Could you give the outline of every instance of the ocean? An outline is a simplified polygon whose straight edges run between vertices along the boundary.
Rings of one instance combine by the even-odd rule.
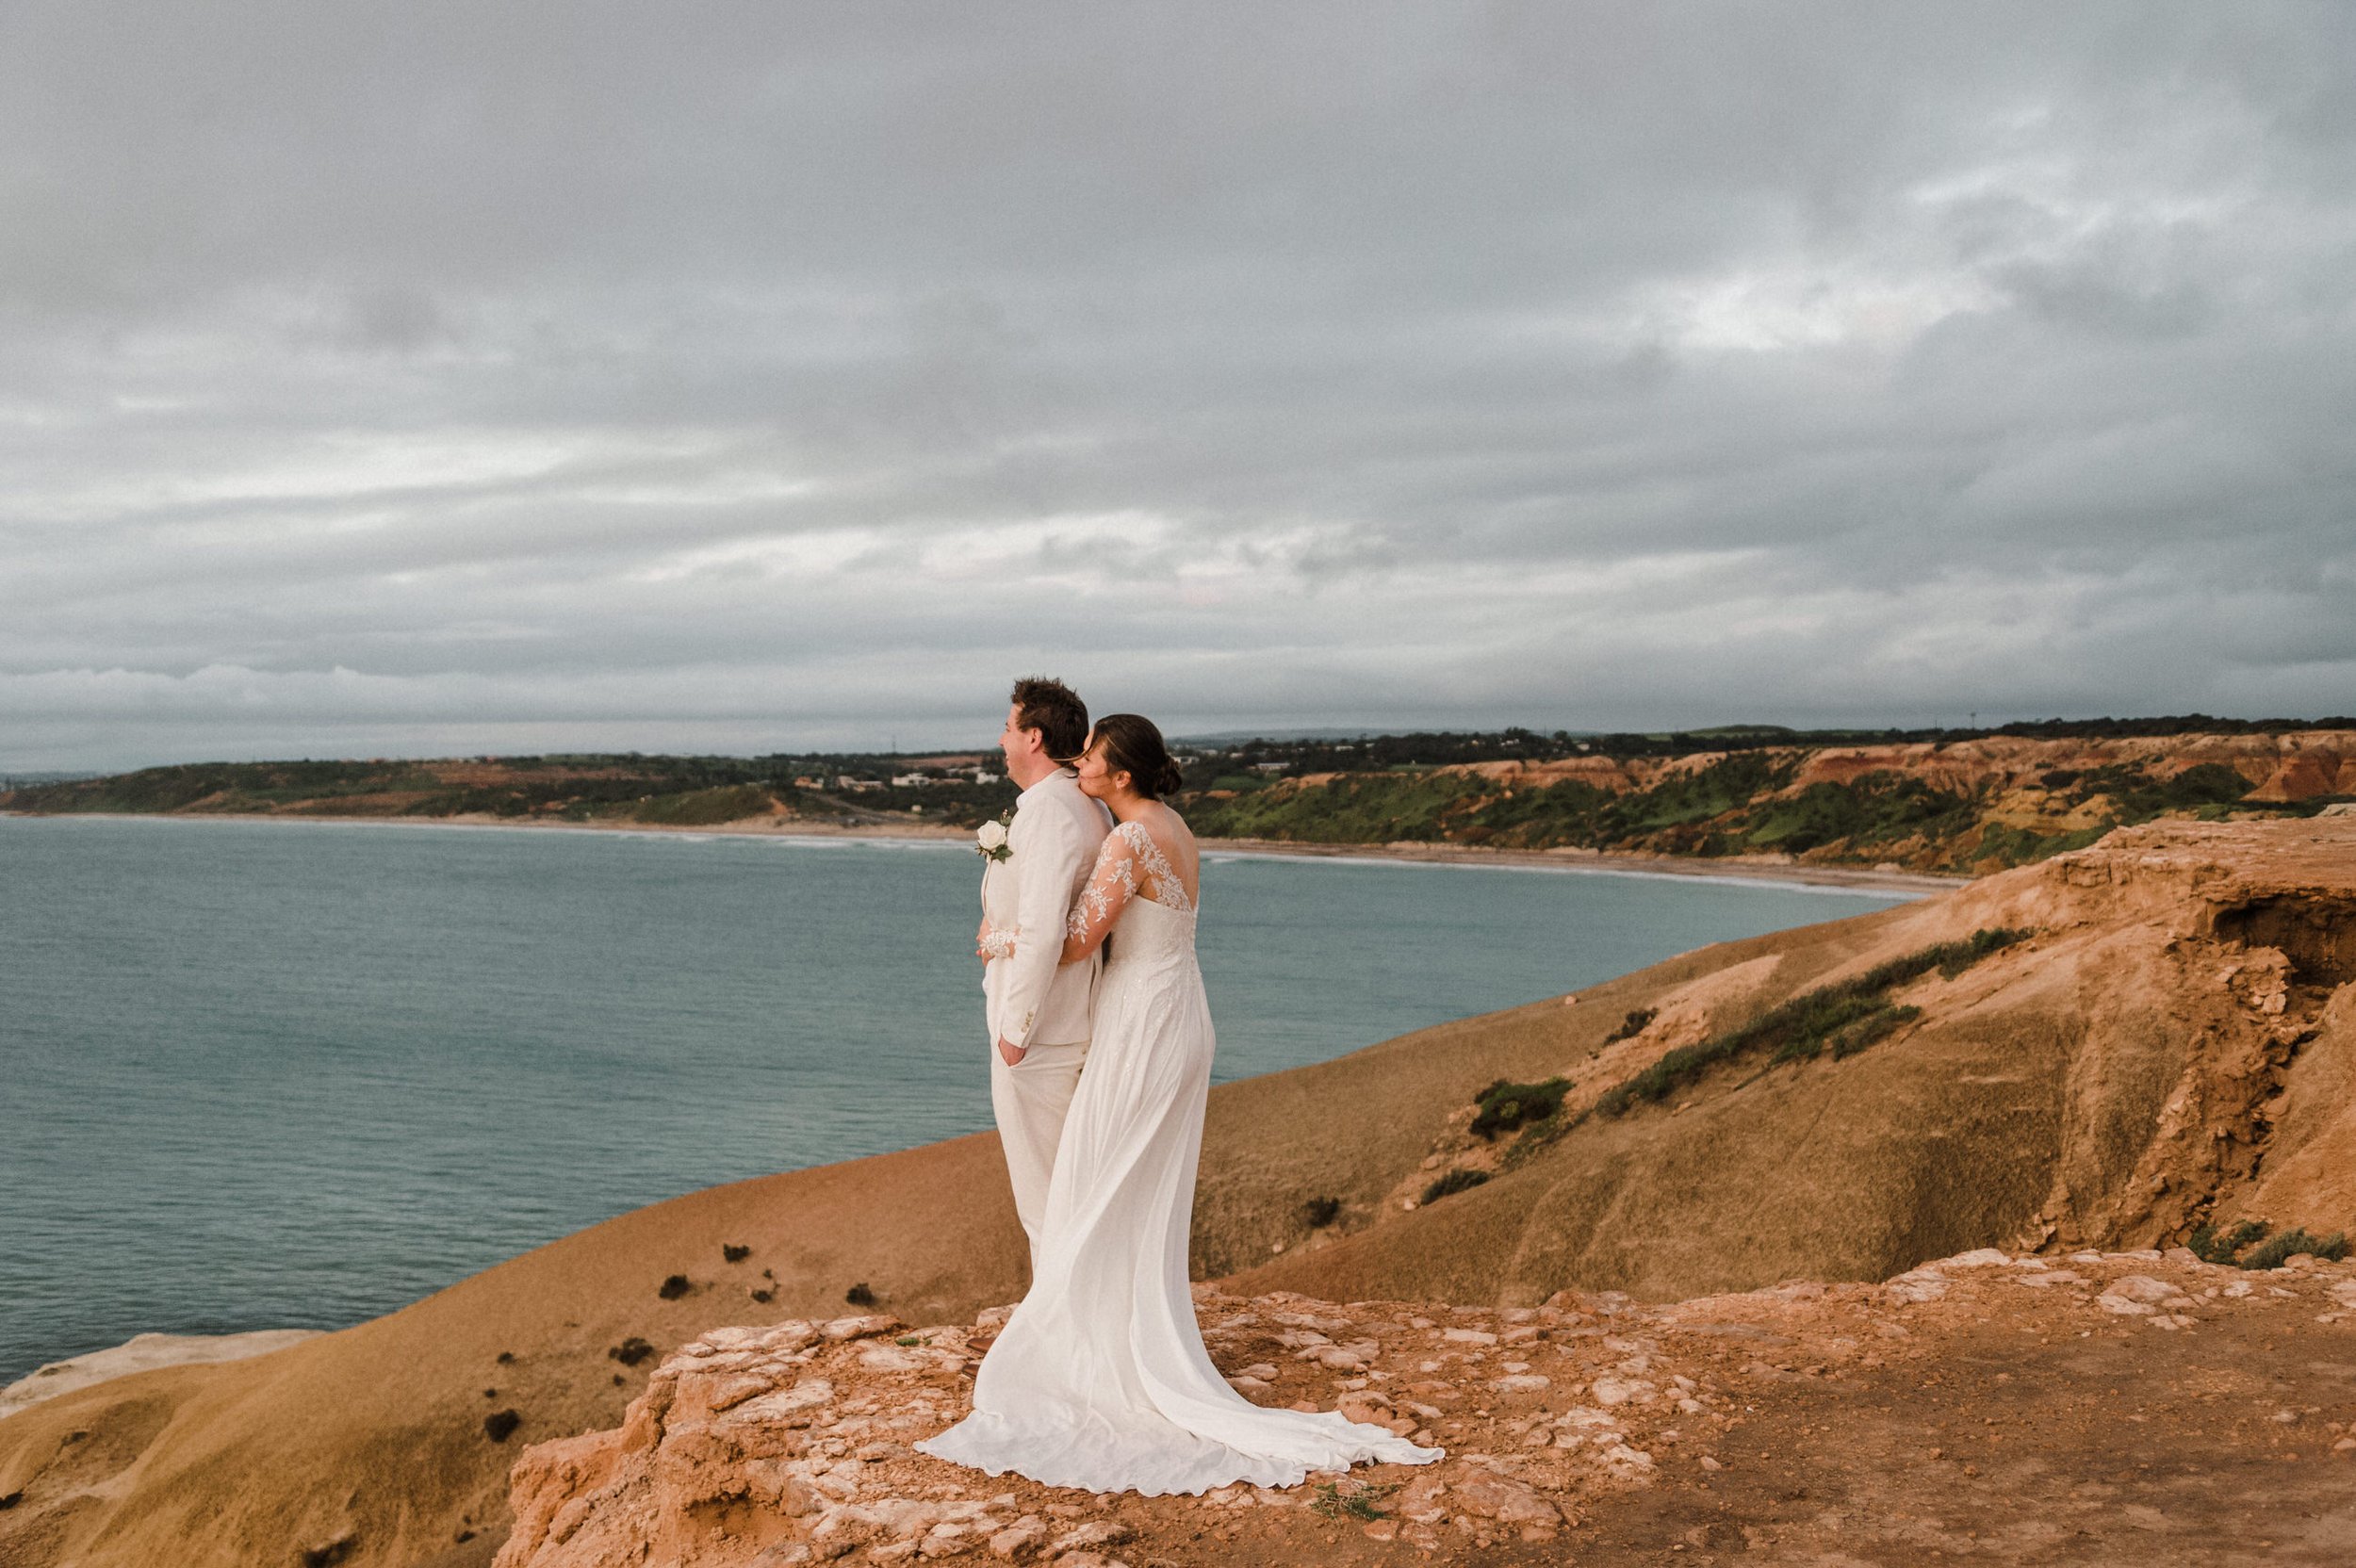
[[[0,1380],[138,1334],[343,1326],[384,1313],[521,1251],[627,1210],[716,1183],[905,1148],[990,1126],[977,963],[971,955],[980,862],[962,843],[236,821],[0,818]],[[1572,990],[1703,944],[1866,911],[1905,895],[1763,883],[1216,854],[1206,857],[1200,946],[1219,1032],[1220,1081],[1329,1058],[1422,1026]]]

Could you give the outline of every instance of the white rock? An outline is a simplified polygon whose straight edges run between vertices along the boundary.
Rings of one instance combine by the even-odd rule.
[[[1450,1343],[1485,1347],[1491,1347],[1498,1344],[1498,1337],[1494,1333],[1476,1330],[1458,1328],[1450,1328],[1443,1331],[1443,1338]]]
[[[806,1379],[788,1388],[762,1395],[737,1405],[726,1414],[726,1424],[755,1424],[784,1420],[832,1402],[836,1396],[835,1386],[826,1379]]]
[[[1650,1398],[1655,1392],[1654,1386],[1647,1382],[1605,1375],[1595,1380],[1590,1392],[1596,1404],[1607,1407]]]
[[[1131,1539],[1135,1532],[1130,1527],[1118,1521],[1099,1519],[1084,1523],[1057,1539],[1052,1549],[1057,1555],[1104,1545],[1119,1544]]]
[[[886,1315],[863,1315],[834,1319],[824,1325],[820,1334],[826,1340],[839,1343],[890,1332],[903,1327],[897,1319]]]
[[[1035,1549],[1047,1536],[1045,1522],[1036,1515],[1024,1515],[1006,1529],[993,1534],[990,1540],[990,1548],[993,1554],[1003,1559],[1012,1559]]]
[[[1920,1268],[1896,1277],[1888,1282],[1886,1288],[1900,1300],[1919,1304],[1940,1299],[1948,1291],[1949,1282],[1942,1276],[1928,1268]]]
[[[2173,1284],[2147,1276],[2131,1274],[2119,1277],[2104,1288],[2101,1296],[2147,1304],[2163,1302],[2181,1294]]]

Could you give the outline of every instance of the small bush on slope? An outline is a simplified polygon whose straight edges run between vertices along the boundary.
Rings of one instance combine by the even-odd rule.
[[[1765,1048],[1774,1052],[1772,1062],[1810,1059],[1839,1040],[1843,1031],[1875,1021],[1870,1028],[1860,1027],[1836,1054],[1846,1055],[1894,1029],[1905,1019],[1879,1020],[1879,1015],[1899,1011],[1886,1000],[1885,992],[1935,970],[1950,980],[1988,955],[2025,939],[2028,931],[1988,927],[1962,941],[1938,944],[1886,962],[1852,979],[1795,997],[1748,1022],[1701,1042],[1668,1052],[1645,1070],[1607,1091],[1596,1103],[1608,1115],[1620,1116],[1640,1101],[1661,1101],[1716,1064]]]
[[[1497,1135],[1556,1115],[1571,1082],[1555,1076],[1538,1084],[1517,1084],[1499,1079],[1476,1096],[1477,1114],[1467,1130],[1485,1139],[1494,1139]]]
[[[1421,1196],[1419,1205],[1428,1204],[1443,1198],[1486,1183],[1490,1178],[1487,1172],[1459,1168],[1449,1169],[1428,1185]]]
[[[2227,1234],[2219,1236],[2213,1224],[2204,1222],[2187,1237],[2186,1247],[2205,1262],[2252,1270],[2269,1270],[2280,1266],[2290,1257],[2303,1252],[2331,1262],[2347,1257],[2349,1246],[2344,1232],[2319,1237],[2298,1226],[2268,1237],[2269,1223],[2258,1220],[2244,1220]],[[2245,1255],[2243,1249],[2255,1247]]]

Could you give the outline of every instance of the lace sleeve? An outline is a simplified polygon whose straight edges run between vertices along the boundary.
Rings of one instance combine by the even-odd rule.
[[[1085,958],[1104,942],[1125,906],[1137,892],[1137,853],[1125,835],[1117,831],[1104,840],[1090,879],[1072,909],[1067,924],[1062,961],[1068,964]]]

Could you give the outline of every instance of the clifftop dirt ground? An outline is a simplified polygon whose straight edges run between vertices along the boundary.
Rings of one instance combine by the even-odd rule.
[[[1884,1285],[1807,1283],[1658,1307],[1567,1292],[1538,1308],[1480,1309],[1197,1293],[1208,1342],[1230,1379],[1257,1402],[1335,1408],[1449,1449],[1436,1465],[1372,1467],[1284,1491],[1235,1486],[1197,1497],[1096,1496],[981,1475],[910,1451],[961,1413],[991,1327],[908,1329],[880,1316],[709,1332],[664,1362],[620,1428],[529,1449],[515,1472],[515,1527],[499,1568],[782,1568],[820,1562],[1052,1561],[1066,1567],[1326,1563],[1892,1562],[1923,1556],[2005,1562],[2346,1563],[2356,1545],[2356,1267],[2309,1265],[2256,1275],[2155,1253],[2024,1258],[1989,1250],[1917,1268]]]
[[[1489,1324],[1573,1290],[1596,1326],[1602,1292],[1625,1292],[1624,1313],[1734,1312],[1664,1305],[1811,1279],[1834,1282],[1824,1327],[1772,1333],[1857,1340],[1855,1359],[1785,1354],[1800,1382],[1752,1374],[1706,1494],[1672,1463],[1686,1448],[1636,1443],[1663,1473],[1640,1503],[1530,1481],[1581,1515],[1580,1542],[1651,1541],[1649,1519],[1684,1519],[1681,1559],[1753,1531],[1791,1560],[1884,1560],[1891,1548],[1822,1544],[1818,1504],[1920,1536],[1914,1556],[2039,1521],[2081,1528],[2080,1502],[2191,1515],[2133,1554],[2215,1562],[2328,1523],[2350,1493],[2349,1470],[2294,1470],[2319,1462],[2303,1422],[2347,1421],[2351,1355],[2318,1270],[2226,1297],[2233,1276],[2179,1263],[2069,1258],[2176,1246],[2203,1223],[2258,1220],[2330,1233],[2356,1216],[2356,819],[2151,825],[1919,904],[1687,955],[1583,993],[1403,1037],[1339,1060],[1214,1091],[1193,1268],[1238,1298],[1299,1297],[1423,1306],[1282,1310],[1345,1318],[1399,1387],[1427,1355],[1411,1319]],[[482,1567],[509,1534],[508,1469],[523,1446],[619,1427],[659,1364],[712,1329],[834,1319],[854,1282],[908,1324],[961,1324],[1022,1293],[1022,1253],[993,1139],[983,1136],[713,1189],[627,1215],[489,1270],[391,1315],[242,1363],[159,1369],[64,1394],[0,1422],[0,1565],[231,1564],[322,1561]],[[2171,1332],[2092,1306],[1982,1270],[1932,1304],[1912,1362],[1867,1348],[1878,1323],[1828,1326],[1870,1287],[1930,1260],[2000,1245],[2104,1283],[2123,1270],[2217,1301]],[[1896,1463],[1926,1432],[2033,1416],[2016,1452],[2039,1459],[1984,1504],[1960,1472]],[[1854,1031],[1781,1063],[1740,1031],[1851,983],[1875,982]],[[1559,1112],[1484,1139],[1469,1128],[1486,1086],[1562,1080]],[[1507,1446],[1483,1423],[1529,1413],[1461,1370],[1433,1374],[1491,1417],[1453,1415],[1452,1464]],[[1257,1506],[1222,1516],[1238,1544],[1306,1547],[1312,1513]],[[1350,1391],[1245,1339],[1235,1348],[1279,1370],[1272,1392],[1327,1398]],[[1729,1038],[1737,1047],[1611,1114],[1612,1089]],[[1996,927],[2030,934],[1947,969],[1909,961]],[[2104,1547],[2016,1538],[2025,1560],[2118,1560],[2119,1536]],[[2210,1527],[2201,1511],[2227,1483],[2256,1488],[2238,1533]],[[1575,1335],[1578,1356],[1542,1396],[1560,1403],[1609,1365]],[[1539,1560],[1554,1546],[1492,1532],[1442,1544]],[[2085,1309],[2035,1354],[2017,1319]],[[1853,1452],[1803,1445],[1818,1426],[1884,1434]],[[1412,1551],[1333,1523],[1333,1552]],[[2250,1413],[2268,1398],[2295,1414],[2282,1444]],[[944,1365],[932,1398],[945,1420],[957,1382]],[[1486,1183],[1432,1196],[1451,1169]]]

